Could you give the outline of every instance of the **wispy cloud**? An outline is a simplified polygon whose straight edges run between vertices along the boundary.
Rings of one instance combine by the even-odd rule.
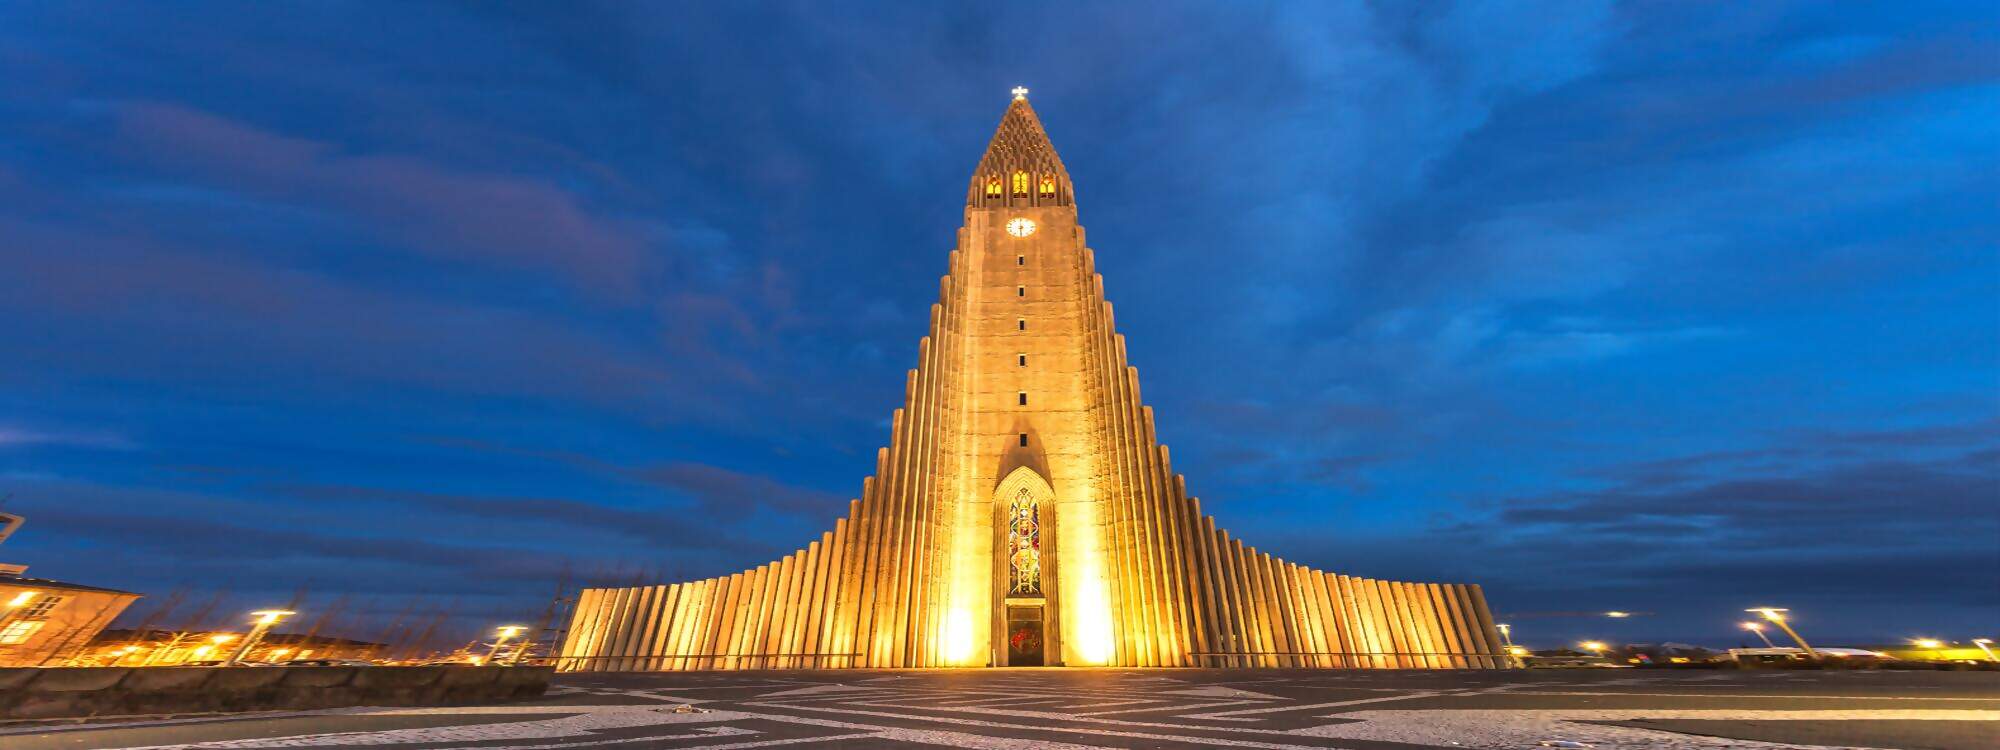
[[[134,442],[124,436],[110,432],[84,431],[44,430],[0,424],[0,449],[39,446],[61,446],[126,450],[138,447]]]

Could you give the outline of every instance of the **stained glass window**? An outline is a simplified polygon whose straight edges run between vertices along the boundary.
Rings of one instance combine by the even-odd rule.
[[[1042,592],[1039,558],[1039,531],[1038,504],[1027,487],[1017,491],[1010,504],[1008,529],[1010,580],[1009,595],[1036,595]]]

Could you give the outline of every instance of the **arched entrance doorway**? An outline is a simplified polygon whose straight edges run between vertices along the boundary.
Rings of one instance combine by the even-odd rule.
[[[1060,651],[1055,572],[1055,492],[1047,480],[1034,470],[1024,466],[1015,468],[997,486],[994,497],[995,521],[995,631],[1002,636],[995,649],[994,663],[1003,666],[1040,666],[1058,664]]]

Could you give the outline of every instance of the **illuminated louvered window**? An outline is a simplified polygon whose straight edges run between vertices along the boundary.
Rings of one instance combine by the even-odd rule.
[[[1017,171],[1012,175],[1013,191],[1015,194],[1024,196],[1028,194],[1029,190],[1029,174],[1023,171]]]
[[[986,184],[986,193],[987,197],[992,198],[1000,197],[1003,193],[1003,182],[998,176],[989,178]]]
[[[1039,192],[1042,197],[1053,197],[1056,189],[1056,183],[1053,175],[1042,175],[1039,185]]]

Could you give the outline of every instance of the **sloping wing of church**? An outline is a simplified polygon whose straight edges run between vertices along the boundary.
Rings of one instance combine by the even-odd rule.
[[[561,669],[587,671],[1059,665],[1491,668],[1505,666],[1500,640],[1478,585],[1383,581],[1322,572],[1286,562],[1235,539],[1189,497],[1156,434],[1077,216],[1072,182],[1025,95],[1018,89],[969,185],[963,225],[906,390],[907,406],[894,412],[891,440],[846,516],[809,545],[780,560],[736,574],[671,585],[587,589],[581,592],[558,659]]]

